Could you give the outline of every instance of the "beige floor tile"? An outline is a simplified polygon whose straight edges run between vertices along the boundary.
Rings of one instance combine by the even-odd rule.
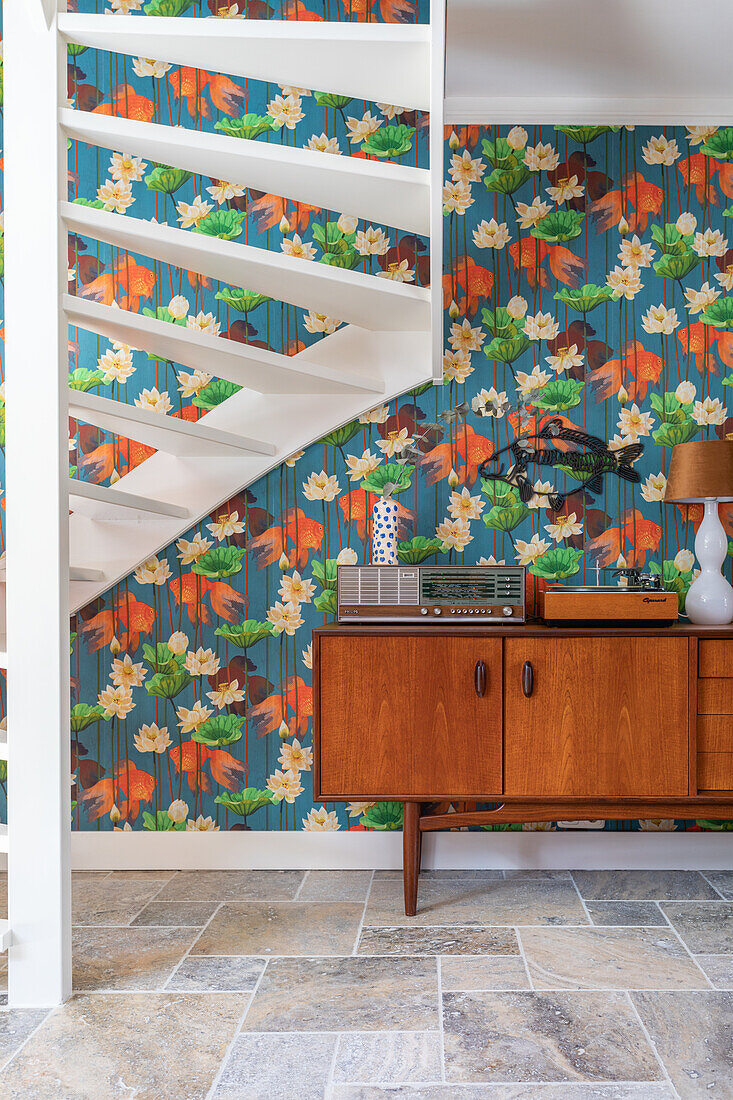
[[[334,1064],[333,1082],[377,1082],[382,1084],[408,1082],[413,1085],[440,1080],[442,1072],[440,1035],[438,1031],[410,1032],[377,1032],[344,1034],[340,1036]]]
[[[730,1100],[733,1096],[733,993],[719,991],[675,993],[665,992],[632,992],[631,998],[682,1100],[713,1097],[717,1100]]]
[[[521,956],[449,956],[441,958],[441,986],[443,991],[504,990],[518,990],[530,988],[526,967]]]
[[[181,963],[166,984],[166,990],[194,991],[253,991],[265,967],[267,960],[262,958],[229,956],[225,957],[188,955]]]
[[[166,883],[157,900],[164,901],[221,901],[274,900],[293,900],[303,880],[305,872],[300,871],[252,870],[236,871],[180,871]]]
[[[257,989],[242,1029],[251,1032],[433,1030],[438,1028],[437,960],[414,958],[352,958],[274,959],[270,961]]]
[[[446,955],[519,954],[519,949],[516,934],[512,928],[444,926],[433,927],[420,926],[411,928],[405,927],[394,927],[388,928],[370,927],[363,929],[357,949],[358,955]]]
[[[698,871],[658,870],[584,870],[571,872],[582,896],[589,899],[612,900],[704,900],[719,897]]]
[[[205,1100],[235,1032],[248,999],[246,995],[226,994],[149,994],[103,995],[79,995],[53,1013],[0,1075],[0,1095],[6,1100],[119,1100],[132,1097],[140,1100]]]
[[[570,1082],[562,1085],[529,1083],[486,1085],[462,1085],[384,1086],[338,1084],[334,1085],[329,1095],[329,1100],[677,1100],[671,1086],[664,1083],[625,1083],[607,1084]]]
[[[733,955],[696,955],[695,960],[704,972],[711,983],[717,989],[733,990]]]
[[[708,903],[662,903],[661,907],[668,919],[693,954],[733,954],[733,903],[720,901]]]
[[[75,924],[84,925],[117,925],[128,924],[138,913],[158,892],[165,880],[149,879],[118,879],[104,875],[75,880],[72,885],[72,919]]]
[[[594,928],[584,929],[538,928],[521,929],[520,936],[533,985],[539,989],[700,989],[709,987],[707,981],[671,930],[638,928]]]
[[[194,929],[152,928],[78,928],[73,932],[73,985],[76,990],[114,989],[119,990],[160,990],[172,973],[174,968],[195,941],[198,931]]]
[[[290,1033],[286,1034],[240,1034],[235,1041],[218,1084],[210,1100],[273,1100],[289,1098],[293,1100],[324,1100],[338,1036],[331,1034],[312,1034],[306,1036]]]
[[[48,1014],[48,1010],[40,1008],[20,1008],[0,1011],[0,1067],[4,1066],[15,1054],[32,1033],[43,1021]],[[0,1087],[0,1095],[3,1095]]]
[[[340,902],[331,904],[311,902],[273,903],[241,902],[222,905],[196,943],[193,953],[197,955],[347,955],[353,951],[363,913],[363,905]]]
[[[304,882],[298,894],[298,901],[328,901],[365,902],[372,878],[372,871],[325,871],[311,870],[307,874]]]
[[[220,903],[216,902],[161,902],[153,901],[146,906],[131,923],[131,927],[148,926],[191,927],[202,928],[212,917]]]
[[[625,994],[583,992],[570,993],[504,992],[470,992],[446,993],[443,997],[443,1019],[446,1079],[451,1082],[654,1081],[663,1075]]]
[[[366,911],[365,926],[410,926],[448,924],[467,925],[586,924],[590,923],[571,880],[519,879],[493,881],[442,879],[426,879],[420,879],[417,917],[405,917],[401,881],[383,880],[373,883]]]

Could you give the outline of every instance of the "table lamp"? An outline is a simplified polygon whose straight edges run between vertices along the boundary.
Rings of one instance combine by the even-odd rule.
[[[703,440],[678,444],[673,448],[665,495],[665,503],[679,502],[704,504],[704,514],[696,535],[695,552],[701,571],[691,585],[686,598],[686,612],[691,622],[698,624],[721,625],[733,621],[733,588],[722,574],[721,568],[727,554],[728,540],[718,514],[718,502],[733,500],[733,441]]]

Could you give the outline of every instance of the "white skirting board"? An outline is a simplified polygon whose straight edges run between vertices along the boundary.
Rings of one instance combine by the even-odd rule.
[[[377,833],[248,832],[244,831],[211,833],[73,833],[71,840],[73,869],[87,869],[400,869],[403,839],[401,832]],[[729,832],[557,832],[447,833],[427,834],[423,843],[423,869],[474,869],[479,868],[526,869],[733,869],[733,835]]]

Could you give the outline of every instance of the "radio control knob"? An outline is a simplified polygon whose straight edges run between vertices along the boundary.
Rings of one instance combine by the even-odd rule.
[[[420,610],[420,614],[423,615],[427,615],[429,610],[425,607],[421,607]]]
[[[442,608],[438,607],[434,607],[433,609],[433,613],[438,616],[442,614]]]
[[[489,608],[486,609],[486,613],[487,615],[491,615],[493,613],[493,609],[489,607]]]
[[[502,609],[502,614],[504,617],[508,617],[512,616],[513,612],[512,607],[508,606],[504,606]]]

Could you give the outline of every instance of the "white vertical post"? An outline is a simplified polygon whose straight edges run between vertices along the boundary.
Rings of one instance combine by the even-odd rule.
[[[444,159],[445,38],[446,0],[430,0],[430,112],[429,135],[430,157],[430,224],[431,320],[433,371],[433,379],[436,384],[443,383],[443,234],[442,195]]]
[[[9,915],[13,942],[9,952],[9,999],[11,1005],[55,1005],[69,997],[71,986],[68,519],[67,327],[60,309],[60,292],[67,282],[67,242],[58,217],[58,201],[66,193],[66,142],[57,124],[58,106],[66,101],[66,55],[57,31],[55,0],[4,0],[5,160],[7,487],[7,555]]]

